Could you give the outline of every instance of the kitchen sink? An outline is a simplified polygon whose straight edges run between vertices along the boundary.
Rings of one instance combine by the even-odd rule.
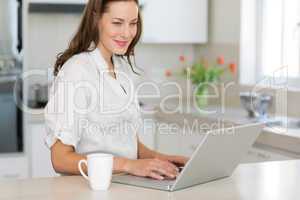
[[[268,120],[266,123],[267,126],[272,128],[273,127],[281,127],[291,129],[300,129],[300,119],[292,118],[275,118]]]

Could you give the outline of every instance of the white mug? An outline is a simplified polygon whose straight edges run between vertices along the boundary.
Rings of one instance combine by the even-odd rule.
[[[80,172],[83,177],[89,181],[89,183],[90,187],[94,190],[108,190],[109,187],[111,182],[113,165],[113,156],[110,154],[98,153],[94,153],[96,154],[91,154],[87,155],[87,160],[80,160],[78,164],[78,167]],[[88,172],[88,176],[83,172],[82,168],[82,164],[86,164]]]

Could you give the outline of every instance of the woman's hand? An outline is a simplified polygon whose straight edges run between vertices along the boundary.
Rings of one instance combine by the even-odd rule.
[[[177,166],[183,166],[187,163],[189,159],[188,157],[180,156],[167,155],[159,153],[157,153],[155,154],[155,158],[157,158],[157,159],[170,162],[176,165]]]
[[[170,162],[154,158],[156,159],[144,159],[132,160],[128,160],[124,171],[133,175],[145,177],[150,177],[159,180],[163,180],[165,175],[166,176],[172,179],[176,178],[179,172],[179,170],[174,164],[170,163]]]

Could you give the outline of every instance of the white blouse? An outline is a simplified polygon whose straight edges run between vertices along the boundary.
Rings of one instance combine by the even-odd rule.
[[[137,159],[137,133],[142,125],[142,121],[138,103],[135,92],[133,82],[134,74],[126,60],[115,55],[113,57],[114,67],[115,65],[116,80],[109,75],[107,65],[98,48],[90,52],[85,52],[74,56],[67,61],[59,72],[51,88],[49,101],[45,109],[45,121],[47,134],[45,141],[49,149],[58,139],[64,144],[74,146],[76,152],[82,154],[86,154],[98,152],[110,153],[114,155],[133,159]]]

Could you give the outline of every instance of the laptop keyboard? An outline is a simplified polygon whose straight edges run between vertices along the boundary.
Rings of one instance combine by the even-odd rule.
[[[130,175],[125,174],[121,175],[114,175],[112,178],[112,182],[125,183],[131,184],[132,183],[143,183],[147,182],[149,184],[156,184],[164,186],[171,185],[175,182],[175,179],[171,179],[157,180],[151,178],[141,177]]]
[[[164,176],[164,180],[158,180],[150,178],[144,177],[135,176],[128,174],[126,174],[122,173],[124,174],[119,174],[113,175],[112,180],[113,181],[111,182],[124,184],[131,185],[141,186],[160,189],[164,188],[167,190],[169,190],[175,182],[177,180],[173,178],[173,179],[166,176]],[[179,167],[179,172],[180,174],[183,168],[184,167]]]

